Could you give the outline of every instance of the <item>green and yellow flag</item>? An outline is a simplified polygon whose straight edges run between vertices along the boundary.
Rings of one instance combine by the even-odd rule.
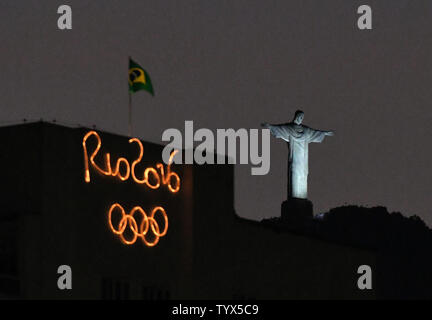
[[[129,88],[129,92],[133,93],[140,90],[145,90],[154,96],[153,86],[152,85],[151,80],[148,74],[141,66],[136,63],[129,57],[129,67],[128,76]]]

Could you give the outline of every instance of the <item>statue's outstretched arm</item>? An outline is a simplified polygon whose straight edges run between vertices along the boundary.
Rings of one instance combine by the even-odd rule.
[[[324,133],[325,136],[333,136],[335,135],[334,131],[319,130],[311,128],[308,128],[314,131],[312,132]]]
[[[289,134],[287,134],[283,128],[283,125],[274,125],[266,123],[262,123],[261,126],[270,130],[271,134],[277,138],[280,138],[286,141],[287,142],[289,142]]]

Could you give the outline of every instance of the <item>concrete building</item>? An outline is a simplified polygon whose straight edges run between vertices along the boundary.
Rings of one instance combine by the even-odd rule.
[[[125,137],[86,128],[72,128],[41,122],[0,128],[1,143],[0,164],[1,169],[0,226],[0,298],[45,299],[231,299],[374,298],[375,291],[357,289],[357,266],[364,264],[375,265],[374,254],[365,250],[351,248],[286,232],[278,232],[261,223],[238,218],[234,210],[234,167],[230,165],[173,165],[169,167],[160,160],[163,146],[142,141],[143,154],[140,160],[140,142]],[[56,284],[60,276],[57,271],[62,264],[72,267],[72,290],[60,290]],[[152,220],[151,211],[158,206],[164,208],[156,210]],[[142,213],[138,207],[145,211],[147,219]]]

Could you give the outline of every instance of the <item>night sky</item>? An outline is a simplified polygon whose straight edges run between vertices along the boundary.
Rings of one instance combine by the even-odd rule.
[[[25,118],[32,120],[40,118],[90,126],[124,135],[128,129],[127,61],[129,54],[150,73],[156,95],[153,99],[146,91],[133,95],[133,114],[134,136],[160,144],[162,132],[169,127],[184,130],[184,120],[194,120],[194,128],[259,128],[261,122],[278,123],[291,121],[296,109],[305,110],[304,124],[317,129],[334,130],[336,135],[325,139],[323,143],[309,145],[309,196],[316,214],[344,204],[382,205],[406,215],[417,214],[432,226],[429,192],[432,188],[432,152],[430,148],[432,135],[432,1],[348,1],[344,0],[216,1],[173,1],[114,0],[95,1],[1,0],[0,5],[0,115],[2,125]],[[256,219],[280,215],[280,203],[286,198],[287,145],[282,140],[271,137],[271,170],[267,176],[250,176],[250,165],[235,165],[236,210],[240,216]],[[57,27],[57,8],[62,4],[71,5],[73,12],[73,30],[60,32]],[[357,30],[357,7],[363,4],[371,5],[373,12],[373,31]]]

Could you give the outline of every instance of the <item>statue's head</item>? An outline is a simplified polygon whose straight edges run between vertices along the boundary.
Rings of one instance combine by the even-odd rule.
[[[295,113],[294,120],[292,121],[298,125],[300,125],[302,123],[304,116],[304,112],[300,110],[297,110]]]

